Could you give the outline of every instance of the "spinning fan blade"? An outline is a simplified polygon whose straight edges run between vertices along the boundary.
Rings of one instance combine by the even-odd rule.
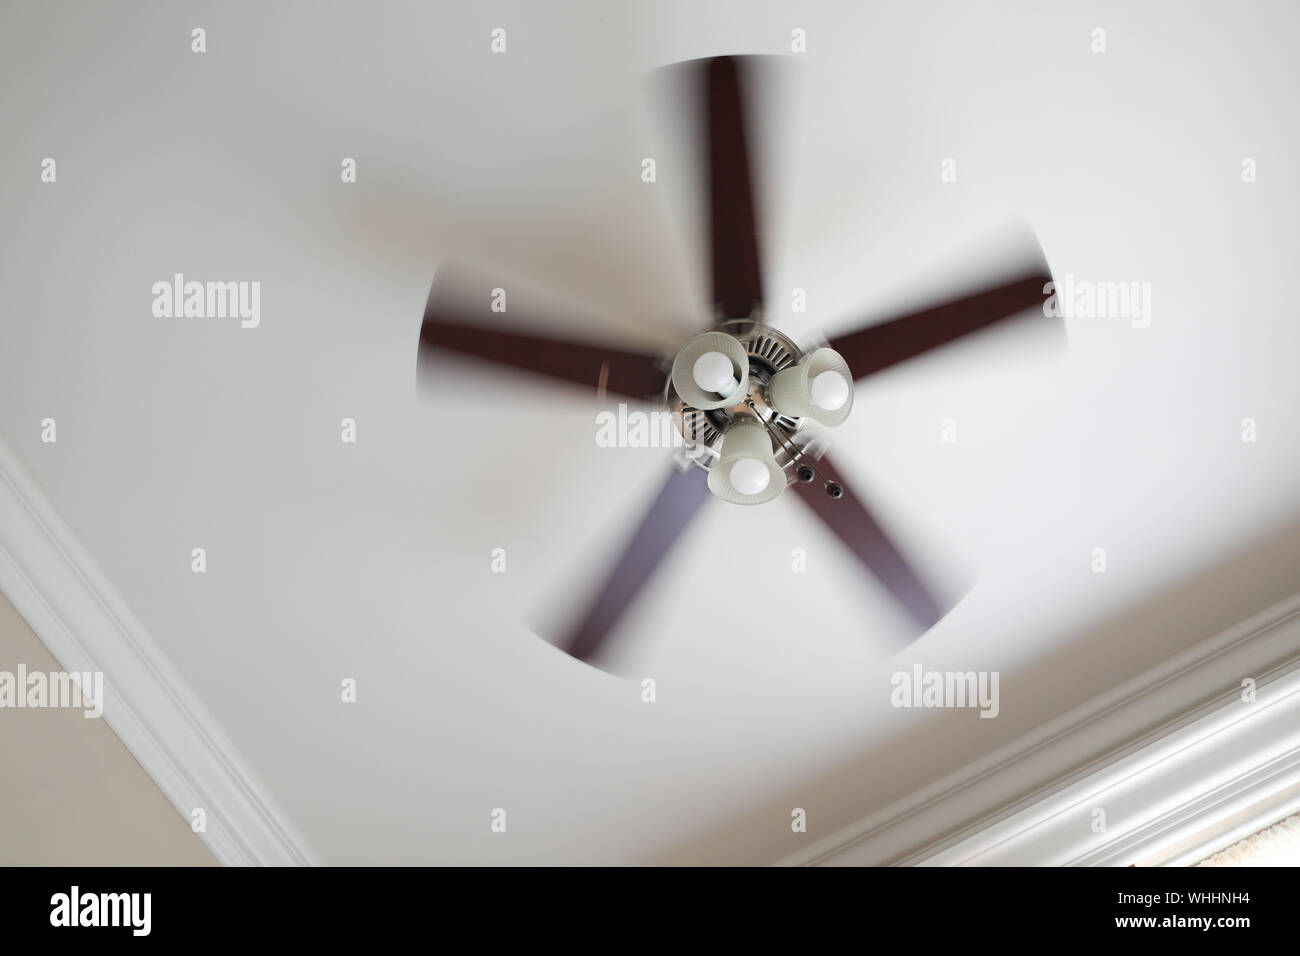
[[[795,482],[794,487],[808,506],[849,548],[866,568],[880,580],[921,626],[923,630],[928,630],[946,613],[896,548],[864,504],[856,498],[828,458],[822,458],[818,465],[834,476],[845,492],[839,499],[829,498],[820,482]]]
[[[667,376],[658,358],[652,355],[618,348],[529,334],[464,320],[466,312],[438,303],[431,288],[422,325],[419,350],[421,363],[438,351],[452,352],[640,400],[657,395],[663,391]]]
[[[588,662],[598,655],[622,613],[635,597],[710,494],[704,470],[692,467],[684,471],[674,468],[640,525],[632,536],[583,618],[557,645],[575,658]]]
[[[1033,308],[1041,309],[1048,297],[1043,288],[1053,279],[1045,266],[1040,266],[1008,282],[967,296],[901,316],[832,338],[828,344],[845,358],[855,378],[860,379]]]
[[[698,66],[706,110],[711,227],[711,247],[714,302],[728,318],[748,318],[756,304],[763,303],[755,203],[750,156],[751,132],[747,117],[746,73],[754,68],[753,58],[719,57],[702,61]]]

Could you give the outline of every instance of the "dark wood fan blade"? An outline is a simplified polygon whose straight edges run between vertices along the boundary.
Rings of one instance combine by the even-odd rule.
[[[920,625],[923,630],[928,630],[946,613],[894,545],[863,502],[855,497],[850,487],[828,458],[822,458],[817,467],[833,477],[844,490],[841,497],[833,499],[828,496],[821,482],[795,482],[793,486],[819,519],[840,538],[866,568],[879,579]]]
[[[658,357],[613,347],[540,336],[464,320],[460,313],[450,313],[437,303],[431,290],[422,325],[419,350],[422,361],[440,351],[460,354],[591,388],[640,400],[659,395],[663,390],[667,376]]]
[[[719,57],[704,61],[701,70],[707,107],[708,160],[711,222],[711,248],[714,302],[728,318],[745,318],[763,301],[756,208],[750,159],[750,129],[747,120],[744,77],[746,66],[744,57]]]
[[[828,344],[844,357],[855,377],[860,379],[946,344],[966,335],[1015,316],[1032,308],[1042,308],[1050,294],[1043,289],[1053,279],[1045,267],[995,287],[881,322],[832,338]],[[1043,322],[1060,321],[1043,317]]]
[[[558,645],[573,657],[590,663],[597,657],[624,610],[633,600],[709,495],[705,471],[692,467],[682,472],[675,467],[639,526],[632,536],[582,619]]]

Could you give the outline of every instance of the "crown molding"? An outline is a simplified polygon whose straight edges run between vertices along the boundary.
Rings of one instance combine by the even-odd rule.
[[[1285,671],[1259,680],[1254,701],[1247,704],[1238,693],[1231,702],[1219,705],[1007,817],[920,861],[922,865],[1120,866],[1143,863],[1191,863],[1232,842],[1239,828],[1216,829],[1216,823],[1267,801],[1272,795],[1300,785],[1300,661],[1298,657]],[[1178,849],[1189,833],[1209,834]]]
[[[76,539],[5,444],[0,439],[0,588],[65,670],[104,673],[104,719],[188,824],[194,808],[206,810],[206,831],[197,834],[222,865],[311,865],[319,862],[239,757],[238,753]]]
[[[1031,733],[783,861],[782,865],[1112,865],[1169,860],[1190,832],[1235,813],[1245,818],[1257,802],[1300,782],[1300,595],[1293,596],[1050,722]],[[1256,681],[1257,697],[1252,705],[1241,701],[1241,681],[1248,676]],[[1176,854],[1180,862],[1219,839],[1212,835]],[[1092,830],[1094,809],[1106,810],[1106,830]]]

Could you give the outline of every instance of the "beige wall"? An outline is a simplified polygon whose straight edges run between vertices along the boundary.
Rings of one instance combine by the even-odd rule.
[[[103,719],[87,719],[79,709],[0,707],[0,865],[215,865],[215,861],[180,813],[171,805]],[[0,594],[0,670],[16,674],[21,662],[29,673],[58,671],[58,663],[4,596]]]

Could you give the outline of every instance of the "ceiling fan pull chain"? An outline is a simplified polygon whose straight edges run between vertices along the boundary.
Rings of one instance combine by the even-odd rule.
[[[803,462],[797,466],[796,477],[806,483],[820,477],[829,498],[838,499],[843,496],[843,487],[832,478],[828,478],[808,459],[804,459],[804,450],[792,442],[764,418],[752,399],[746,397],[745,402],[772,436],[782,444],[795,462]]]

